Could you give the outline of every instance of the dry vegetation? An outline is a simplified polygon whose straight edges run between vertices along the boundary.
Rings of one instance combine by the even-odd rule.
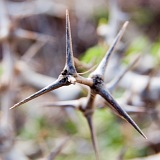
[[[160,54],[159,23],[157,23],[160,13],[158,7],[160,4],[158,1],[135,1],[134,5],[123,0],[117,0],[106,2],[102,0],[98,1],[74,1],[34,0],[22,1],[0,0],[0,110],[0,159],[8,160],[55,159],[61,160],[76,159],[97,159],[121,160],[125,159],[140,160],[156,160],[160,159],[160,129],[159,109],[160,105]],[[70,17],[66,10],[67,8],[70,12]]]

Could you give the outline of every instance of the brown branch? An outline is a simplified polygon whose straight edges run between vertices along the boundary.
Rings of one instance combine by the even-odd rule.
[[[17,18],[17,19],[21,18],[26,18],[34,15],[43,14],[49,15],[57,17],[64,17],[64,10],[68,7],[64,4],[48,0],[44,1],[38,0],[34,0],[36,1],[31,1],[16,2],[10,1],[9,0],[8,5],[10,16],[11,14],[13,18]]]

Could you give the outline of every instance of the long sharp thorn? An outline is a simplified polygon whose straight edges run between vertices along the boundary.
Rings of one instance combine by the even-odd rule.
[[[65,84],[59,83],[61,82],[57,79],[55,82],[40,90],[33,94],[29,96],[23,100],[19,102],[10,108],[11,109],[15,108],[33,99],[35,99],[35,98],[40,96],[48,92],[58,88],[64,85]]]
[[[127,21],[126,21],[117,35],[114,41],[113,42],[113,43],[107,52],[105,56],[100,63],[96,69],[92,74],[97,74],[102,76],[103,78],[107,65],[112,53],[113,53],[114,50],[116,46],[120,40],[123,34],[126,29],[127,26],[129,22]]]
[[[132,69],[133,67],[137,62],[140,58],[140,54],[139,56],[137,56],[133,62],[130,62],[132,63],[128,65],[126,69],[123,69],[125,70],[121,72],[119,76],[114,79],[113,78],[113,82],[112,80],[107,86],[107,89],[111,92],[114,90],[120,81],[125,75],[128,71]]]
[[[96,138],[95,132],[92,120],[92,115],[88,115],[88,117],[86,114],[86,117],[89,127],[91,135],[92,143],[96,158],[96,160],[99,160],[99,155],[97,143]]]
[[[70,74],[75,74],[76,72],[76,70],[74,64],[73,52],[72,45],[71,31],[70,27],[70,23],[69,14],[68,10],[66,10],[66,63],[65,68],[70,72],[72,73]]]
[[[116,111],[116,112],[119,116],[123,118],[133,126],[146,140],[147,138],[138,126],[134,121],[127,113],[127,112],[124,111],[120,106],[114,99],[110,94],[110,93],[105,90],[102,88],[100,89],[99,90],[99,94],[106,100],[108,105],[109,105],[109,107],[115,111]]]

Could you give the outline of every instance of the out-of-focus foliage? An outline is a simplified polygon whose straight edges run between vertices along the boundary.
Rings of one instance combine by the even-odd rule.
[[[96,64],[101,60],[104,55],[106,51],[105,47],[99,44],[100,45],[97,45],[88,49],[87,50],[82,57],[81,60],[86,63],[90,63],[94,62],[94,64]]]
[[[153,56],[155,60],[155,63],[158,65],[160,65],[160,40],[157,41],[152,44],[151,51],[151,53]]]
[[[147,37],[143,36],[139,36],[141,37],[136,37],[131,43],[130,45],[129,43],[128,49],[126,53],[127,55],[141,53],[146,49],[149,43],[147,39]]]
[[[154,16],[152,12],[151,12],[147,9],[141,9],[137,11],[136,11],[133,13],[134,19],[135,20],[137,24],[142,25],[146,25],[152,23],[153,19]]]

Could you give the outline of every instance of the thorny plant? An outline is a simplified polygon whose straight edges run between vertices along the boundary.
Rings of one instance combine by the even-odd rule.
[[[128,22],[125,22],[123,26],[117,35],[111,46],[100,63],[94,71],[87,78],[80,76],[77,72],[74,64],[74,60],[72,46],[72,42],[70,25],[69,14],[67,9],[66,11],[66,61],[65,66],[61,73],[56,81],[19,102],[10,108],[11,109],[15,108],[35,98],[48,92],[64,86],[68,86],[69,85],[78,83],[81,84],[88,86],[89,90],[88,96],[86,98],[82,98],[76,101],[76,103],[71,101],[62,102],[62,106],[68,107],[72,107],[76,109],[78,109],[82,112],[88,123],[91,135],[92,142],[94,150],[96,157],[97,160],[99,159],[99,154],[96,139],[92,118],[95,111],[95,107],[94,103],[97,96],[98,95],[102,97],[106,102],[109,107],[113,110],[121,117],[131,124],[143,137],[147,139],[143,132],[141,130],[138,126],[127,113],[127,112],[123,110],[119,104],[112,96],[110,92],[112,91],[116,83],[121,79],[122,75],[118,79],[114,80],[114,83],[110,83],[109,87],[108,88],[104,82],[104,76],[108,62],[117,44],[121,38],[127,26]],[[58,104],[61,105],[61,103]]]

